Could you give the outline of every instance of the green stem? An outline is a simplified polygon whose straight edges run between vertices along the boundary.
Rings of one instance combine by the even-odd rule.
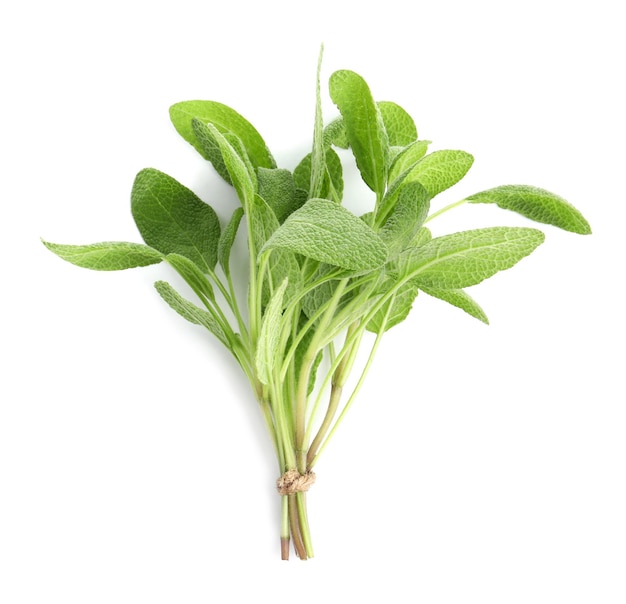
[[[448,205],[427,217],[423,224],[425,224],[430,221],[442,214],[450,210],[463,205],[469,201],[466,198],[457,202]]]

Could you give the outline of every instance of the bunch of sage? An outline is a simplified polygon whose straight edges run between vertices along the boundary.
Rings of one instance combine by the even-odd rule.
[[[281,558],[288,559],[291,541],[301,560],[313,556],[305,493],[314,480],[313,468],[358,394],[384,333],[405,320],[419,292],[444,301],[487,324],[485,312],[465,290],[514,265],[543,242],[544,233],[529,227],[495,227],[469,230],[433,238],[427,224],[460,204],[495,204],[535,221],[585,235],[592,231],[582,214],[558,195],[529,185],[505,185],[480,192],[431,212],[434,197],[461,181],[473,163],[472,155],[460,150],[429,151],[429,141],[419,139],[413,118],[395,102],[376,102],[365,80],[353,71],[341,70],[330,75],[329,92],[340,113],[331,123],[323,124],[319,58],[312,149],[292,171],[278,167],[259,132],[237,111],[217,101],[186,101],[171,106],[169,115],[176,129],[234,189],[241,204],[223,226],[213,209],[193,192],[163,172],[150,168],[138,172],[131,193],[131,211],[144,243],[108,242],[80,246],[43,242],[53,253],[78,266],[96,270],[120,270],[166,262],[183,278],[198,299],[188,300],[164,280],[154,284],[162,299],[183,318],[210,331],[233,356],[250,383],[276,451],[280,478],[276,485],[282,500]],[[344,185],[342,163],[350,149],[363,180],[372,192],[371,210],[359,217],[342,205]],[[239,233],[247,242],[247,266],[233,266],[230,252]],[[356,363],[361,345],[370,347],[364,363]],[[247,279],[246,295],[237,294],[236,281]],[[356,365],[360,370],[350,383],[348,379]]]

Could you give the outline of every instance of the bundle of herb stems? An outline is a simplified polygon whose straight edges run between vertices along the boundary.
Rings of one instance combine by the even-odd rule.
[[[426,224],[443,213],[466,203],[491,203],[535,221],[582,234],[592,232],[586,220],[570,203],[547,190],[525,185],[504,185],[475,194],[430,213],[433,197],[460,181],[472,165],[473,157],[464,151],[442,150],[428,153],[429,141],[419,140],[413,118],[395,102],[376,102],[364,78],[349,70],[336,71],[330,78],[330,96],[341,114],[329,123],[323,124],[320,86],[321,52],[317,73],[316,102],[312,151],[291,171],[278,168],[260,133],[234,109],[215,101],[185,101],[172,106],[169,113],[176,130],[233,186],[241,203],[223,228],[212,207],[174,179],[152,167],[139,172],[131,193],[131,212],[145,244],[122,242],[70,245],[43,242],[52,252],[75,265],[96,270],[119,270],[166,262],[184,279],[202,306],[187,300],[166,281],[156,281],[157,292],[182,317],[209,330],[231,352],[250,382],[273,442],[279,466],[277,488],[282,500],[281,557],[288,560],[291,542],[300,559],[313,557],[305,494],[315,479],[313,468],[358,394],[385,332],[405,319],[420,292],[448,303],[487,324],[486,314],[464,289],[510,267],[532,252],[545,239],[541,230],[525,227],[491,227],[433,237]],[[371,211],[359,217],[341,205],[344,189],[341,149],[350,149],[360,173],[375,198]],[[231,250],[243,221],[248,250],[247,293],[245,301],[237,298],[235,283],[246,270],[231,266]],[[354,382],[348,382],[364,339],[371,348]]]

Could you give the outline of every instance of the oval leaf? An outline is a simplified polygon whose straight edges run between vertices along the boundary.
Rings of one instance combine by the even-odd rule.
[[[493,227],[462,232],[436,238],[418,248],[408,250],[399,255],[397,261],[398,275],[402,278],[411,278],[420,288],[427,287],[446,289],[458,289],[477,284],[498,272],[511,267],[541,244],[545,238],[543,233],[535,229],[519,227]]]
[[[544,189],[526,185],[504,185],[472,195],[467,198],[470,203],[494,203],[501,208],[514,211],[534,221],[552,225],[568,231],[580,234],[591,234],[591,228],[588,222],[576,208],[561,197]]]
[[[402,176],[404,182],[418,181],[426,188],[431,198],[454,185],[464,177],[473,163],[473,156],[463,151],[455,150],[441,150],[426,155]]]
[[[322,262],[350,270],[367,272],[383,265],[387,258],[387,249],[378,235],[359,218],[337,203],[324,199],[311,199],[288,218],[281,227],[276,230],[266,244],[264,249],[282,248]]]
[[[231,132],[237,136],[243,143],[250,159],[255,167],[274,168],[276,164],[265,142],[257,130],[246,119],[233,109],[228,106],[218,102],[197,100],[177,103],[170,107],[170,118],[176,129],[185,140],[194,146],[205,159],[209,159],[204,148],[198,141],[192,126],[192,118],[198,118],[201,122],[214,124],[221,133]]]
[[[104,242],[86,245],[68,245],[51,243],[42,240],[43,244],[51,251],[63,259],[77,266],[94,270],[108,271],[121,270],[145,266],[161,262],[164,257],[162,253],[146,245],[126,242]]]
[[[131,207],[133,216],[143,239],[147,244],[165,254],[176,253],[187,257],[203,269],[213,269],[217,262],[217,247],[220,234],[219,220],[214,210],[191,191],[171,177],[154,169],[144,169],[137,175],[131,193]]]
[[[389,145],[404,147],[417,140],[417,130],[414,122],[411,116],[401,107],[394,102],[382,101],[377,103],[388,137]]]
[[[389,143],[380,112],[364,79],[354,72],[347,70],[341,70],[332,74],[330,80],[330,96],[341,112],[346,133],[358,167],[365,183],[376,193],[382,194],[386,185],[389,156]]]

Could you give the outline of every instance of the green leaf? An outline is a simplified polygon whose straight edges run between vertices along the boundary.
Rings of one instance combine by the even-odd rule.
[[[200,298],[205,298],[211,301],[215,301],[213,289],[207,278],[197,265],[186,257],[175,253],[167,255],[165,259],[180,275]]]
[[[366,329],[371,332],[378,333],[382,330],[384,324],[384,332],[405,320],[412,308],[414,301],[418,294],[418,286],[409,281],[400,286],[394,297],[389,300],[381,307],[367,324]],[[383,295],[387,293],[397,284],[393,279],[388,279],[383,282],[382,288],[376,293]]]
[[[227,338],[219,324],[210,313],[205,310],[198,307],[180,295],[169,283],[162,281],[158,281],[154,284],[157,291],[165,302],[182,317],[190,322],[204,327],[221,341],[227,348],[232,349]]]
[[[325,162],[325,148],[324,143],[322,105],[320,83],[320,79],[323,51],[323,44],[319,54],[317,69],[316,80],[316,98],[314,127],[313,146],[311,156],[311,171],[310,186],[305,188],[310,189],[310,197],[316,198],[323,197],[322,192],[326,173]]]
[[[218,242],[218,260],[226,275],[230,274],[230,268],[229,263],[231,250],[234,243],[239,226],[244,213],[243,208],[238,206],[233,213],[230,220],[222,232],[222,233]]]
[[[411,168],[426,155],[430,141],[426,141],[418,140],[406,147],[395,156],[391,165],[389,172],[389,182],[392,183],[405,172]]]
[[[417,130],[414,122],[411,116],[401,107],[395,103],[387,101],[377,102],[388,137],[389,145],[404,147],[416,141],[417,137]]]
[[[449,303],[454,306],[463,310],[471,316],[481,321],[486,324],[489,324],[488,318],[482,308],[477,304],[473,298],[463,290],[459,289],[442,289],[422,287],[421,290],[428,295]]]
[[[473,162],[473,157],[464,151],[452,150],[441,150],[426,155],[411,168],[401,177],[404,182],[418,181],[425,187],[431,198],[459,182],[467,173]]]
[[[293,175],[288,170],[282,169],[271,169],[259,168],[258,173],[258,180],[259,194],[273,211],[278,221],[282,223],[287,217],[301,205],[296,193],[296,186]]]
[[[241,202],[245,209],[251,201],[257,189],[257,184],[255,175],[247,161],[246,156],[242,156],[241,149],[238,149],[237,139],[230,135],[224,135],[212,124],[203,124],[195,119],[193,123],[196,129],[205,131],[210,138],[211,136],[219,148],[220,153],[230,181],[234,187]]]
[[[299,288],[301,283],[300,268],[297,260],[291,251],[283,249],[276,249],[269,258],[269,269],[263,284],[262,297],[262,303],[266,304],[275,288],[286,279],[288,284],[284,298],[288,302]],[[252,229],[253,245],[255,250],[262,250],[266,243],[280,226],[277,218],[272,210],[260,195],[256,195],[250,208],[248,219]]]
[[[576,208],[561,197],[544,189],[526,185],[504,185],[472,195],[467,198],[470,203],[494,203],[501,208],[514,211],[534,221],[552,225],[568,231],[580,234],[591,234],[591,228],[588,222]]]
[[[220,225],[216,214],[212,208],[188,189],[171,177],[154,169],[143,169],[136,177],[131,194],[131,208],[134,219],[144,241],[150,246],[165,254],[177,253],[187,257],[203,269],[213,269],[217,261],[217,247],[220,234]]]
[[[341,161],[338,155],[331,147],[325,149],[325,173],[320,197],[340,202],[342,198],[344,185],[343,180],[343,171]],[[309,152],[301,161],[295,169],[293,174],[295,183],[298,188],[309,191],[311,178],[311,155]],[[310,194],[306,197],[312,197]]]
[[[410,277],[421,288],[459,289],[477,284],[498,272],[511,267],[534,250],[544,239],[544,233],[535,229],[516,227],[492,227],[461,232],[436,238],[418,248],[412,248],[399,255],[397,259],[398,274],[402,278]]]
[[[111,271],[140,267],[160,263],[164,257],[162,253],[151,247],[141,244],[125,242],[106,242],[84,245],[69,245],[52,243],[42,240],[43,244],[51,251],[61,258],[77,266],[94,270]]]
[[[379,236],[361,220],[341,205],[325,199],[311,199],[288,218],[280,228],[276,230],[266,245],[266,249],[282,248],[315,260],[350,270],[367,272],[383,265],[387,258],[387,250]]]
[[[324,130],[324,144],[327,146],[333,145],[344,149],[348,149],[350,145],[342,117],[337,117],[326,126]]]
[[[280,337],[283,302],[284,293],[287,287],[287,279],[285,279],[274,292],[266,308],[262,321],[260,333],[258,341],[255,361],[259,380],[265,385],[269,385],[272,379],[272,375],[276,362],[277,353]]]
[[[192,120],[196,118],[203,123],[212,123],[222,133],[231,132],[241,140],[252,163],[256,167],[275,168],[276,164],[264,140],[255,128],[246,119],[233,109],[224,104],[213,101],[202,101],[198,100],[176,103],[170,109],[170,118],[176,129],[185,140],[194,146],[205,159],[212,160],[203,146],[198,140],[192,126]]]
[[[330,80],[330,96],[339,109],[343,118],[344,127],[358,167],[365,183],[375,192],[381,196],[386,187],[389,159],[389,143],[380,112],[364,79],[356,73],[346,70],[341,70],[332,74]]]
[[[379,234],[389,251],[389,258],[394,257],[406,248],[414,238],[426,219],[430,205],[430,198],[425,188],[418,182],[410,182],[401,187],[398,193],[396,202],[388,217],[380,229]]]

